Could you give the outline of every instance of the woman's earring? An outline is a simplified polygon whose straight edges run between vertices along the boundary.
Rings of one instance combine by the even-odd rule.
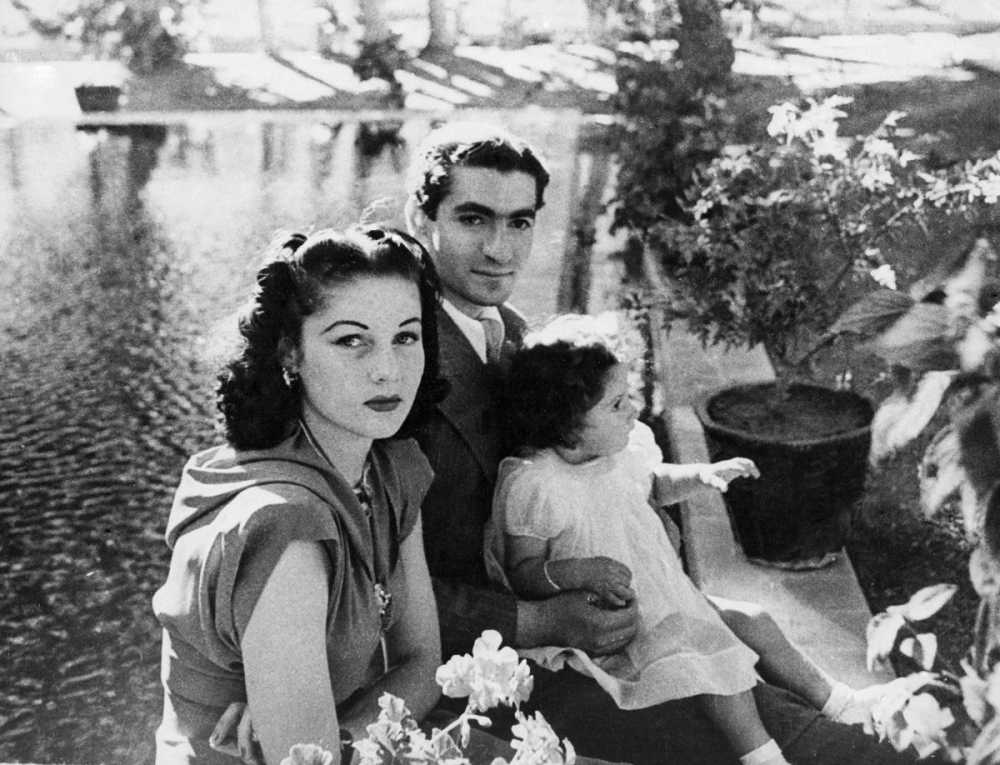
[[[299,384],[300,378],[298,372],[287,367],[282,367],[282,376],[285,384],[289,389],[293,389]]]

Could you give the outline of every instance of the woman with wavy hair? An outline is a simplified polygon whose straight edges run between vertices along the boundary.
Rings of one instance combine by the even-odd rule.
[[[157,734],[157,763],[235,762],[209,742],[214,725],[232,702],[248,702],[264,759],[275,764],[297,743],[315,743],[336,752],[378,717],[378,699],[385,691],[403,697],[419,720],[439,699],[434,676],[440,657],[438,622],[423,552],[419,508],[432,474],[416,443],[405,438],[425,409],[444,394],[437,373],[437,342],[434,313],[438,298],[437,281],[429,258],[417,240],[389,228],[280,234],[268,250],[251,299],[239,320],[240,346],[218,378],[217,401],[226,443],[193,456],[185,467],[169,518],[167,540],[173,552],[168,577],[152,601],[163,630],[164,717]]]

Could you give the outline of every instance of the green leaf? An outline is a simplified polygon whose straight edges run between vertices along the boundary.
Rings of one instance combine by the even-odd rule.
[[[874,465],[889,457],[918,437],[936,413],[955,376],[954,372],[929,372],[924,374],[911,394],[898,390],[886,398],[879,407],[872,422],[872,444],[869,461]]]
[[[925,451],[919,468],[920,486],[920,504],[925,517],[929,518],[939,512],[947,501],[959,495],[968,478],[961,464],[960,444],[958,435],[952,426],[948,425],[938,432]]]
[[[925,670],[930,670],[933,666],[937,653],[937,637],[931,633],[924,633],[903,640],[900,644],[899,649],[901,654],[910,658]]]
[[[915,301],[906,294],[891,289],[880,289],[869,294],[848,308],[827,331],[832,335],[848,333],[863,335],[870,335],[882,332],[914,306]]]
[[[998,256],[986,238],[978,238],[971,248],[964,264],[960,270],[948,277],[943,286],[946,294],[945,304],[948,308],[972,321],[978,318],[980,297],[983,291],[988,269],[993,268]]]
[[[866,664],[869,671],[873,671],[878,667],[882,666],[887,667],[889,658],[896,643],[900,630],[906,628],[905,618],[900,613],[891,613],[887,611],[877,614],[870,620],[866,630],[867,648]]]
[[[923,588],[914,594],[907,603],[900,606],[889,606],[886,611],[891,614],[898,614],[908,621],[923,621],[937,613],[954,595],[958,588],[952,584],[939,583],[928,587]]]
[[[1000,717],[996,717],[984,727],[967,756],[966,765],[1000,765]]]
[[[952,338],[948,309],[941,305],[921,302],[915,304],[894,322],[881,334],[865,345],[868,349],[892,364],[897,364],[913,370],[949,370],[957,368],[958,359]]]
[[[1000,387],[994,382],[984,389],[980,398],[972,404],[968,405],[954,418],[960,446],[961,464],[967,474],[971,485],[979,497],[984,498],[993,486],[1000,478]]]

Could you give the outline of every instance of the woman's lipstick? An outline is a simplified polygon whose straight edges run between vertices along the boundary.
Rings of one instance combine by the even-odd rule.
[[[364,402],[365,406],[377,412],[391,412],[397,409],[402,403],[402,399],[398,396],[378,396]]]

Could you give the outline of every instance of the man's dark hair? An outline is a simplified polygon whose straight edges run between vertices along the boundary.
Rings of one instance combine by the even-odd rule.
[[[422,212],[432,220],[436,220],[439,205],[450,191],[452,167],[472,167],[496,170],[502,172],[525,172],[534,179],[536,188],[535,210],[541,209],[544,204],[544,192],[551,178],[539,154],[525,141],[497,126],[480,123],[457,122],[446,124],[432,131],[421,144],[412,163],[408,185],[408,191]]]

